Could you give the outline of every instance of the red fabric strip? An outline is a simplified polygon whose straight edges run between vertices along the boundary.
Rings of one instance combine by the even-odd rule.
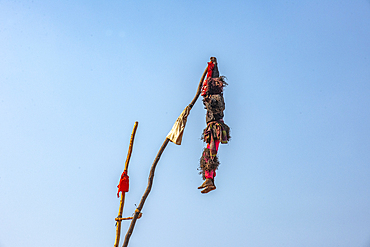
[[[207,79],[212,77],[213,70],[215,65],[214,64],[213,62],[208,62],[207,73],[207,75],[204,82],[203,81],[201,96],[205,96],[206,94],[208,81]]]
[[[129,190],[129,176],[128,176],[126,171],[123,171],[123,172],[120,179],[119,185],[117,186],[118,188],[117,197],[119,197],[119,192],[128,192]]]

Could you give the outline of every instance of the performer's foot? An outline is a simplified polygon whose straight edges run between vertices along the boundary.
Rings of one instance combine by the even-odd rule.
[[[203,184],[199,187],[197,188],[200,189],[204,189],[200,192],[204,194],[216,189],[216,185],[215,187],[213,179],[207,178]]]
[[[204,190],[203,190],[200,192],[204,194],[205,193],[207,193],[211,191],[216,189],[216,186],[212,184],[212,185],[207,186]]]
[[[203,182],[203,184],[197,188],[199,189],[206,188],[208,186],[214,185],[212,179],[208,178]]]

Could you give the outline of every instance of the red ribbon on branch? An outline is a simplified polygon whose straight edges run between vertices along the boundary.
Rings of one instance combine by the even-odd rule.
[[[207,78],[213,77],[212,76],[213,70],[215,65],[214,64],[212,61],[210,62],[208,62],[207,74]]]
[[[207,73],[207,75],[205,81],[203,82],[201,96],[207,95],[206,94],[208,83],[208,78],[212,78],[212,75],[214,67],[215,66],[213,62],[211,61],[212,62],[208,62]]]
[[[126,171],[123,171],[123,172],[120,179],[119,185],[117,186],[118,188],[117,197],[119,197],[119,192],[128,192],[129,190],[129,176],[128,176]]]

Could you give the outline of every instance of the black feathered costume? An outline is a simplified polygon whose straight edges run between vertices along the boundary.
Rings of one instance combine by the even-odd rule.
[[[230,129],[223,121],[225,106],[223,95],[223,89],[227,84],[224,76],[219,76],[217,61],[215,57],[211,57],[211,61],[208,63],[207,76],[203,84],[201,96],[203,96],[203,103],[207,111],[206,116],[206,120],[207,126],[204,130],[202,136],[203,141],[207,143],[207,145],[204,149],[200,161],[200,165],[199,169],[205,181],[198,189],[204,189],[200,192],[207,193],[216,188],[214,184],[214,178],[219,165],[217,154],[218,148],[220,143],[224,144],[228,143],[230,136]]]

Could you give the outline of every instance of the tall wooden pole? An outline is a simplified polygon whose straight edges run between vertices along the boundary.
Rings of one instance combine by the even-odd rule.
[[[145,201],[148,196],[150,192],[152,187],[155,170],[158,162],[161,156],[169,141],[169,140],[170,139],[166,138],[161,147],[152,165],[149,176],[148,180],[148,184],[146,190],[143,195],[138,207],[135,211],[134,215],[129,228],[126,234],[124,242],[122,247],[127,247],[128,245],[129,240],[131,236],[137,219],[138,219],[145,202]],[[191,109],[197,100],[200,94],[203,82],[205,77],[207,73],[207,68],[206,68],[202,76],[195,96],[191,103],[189,105],[190,109]]]
[[[123,212],[124,203],[125,199],[125,192],[121,192],[120,203],[118,216],[116,219],[117,222],[116,227],[116,237],[114,247],[118,247],[120,239],[121,227],[121,220]],[[125,164],[124,172],[125,170],[127,174],[128,167],[132,152],[134,139],[138,125],[138,122],[135,122],[134,127],[132,132],[130,141],[129,148]]]
[[[196,94],[192,101],[188,106],[191,108],[193,107],[199,96],[201,92],[202,88],[203,82],[207,73],[208,66],[203,73],[199,84],[197,90]]]

